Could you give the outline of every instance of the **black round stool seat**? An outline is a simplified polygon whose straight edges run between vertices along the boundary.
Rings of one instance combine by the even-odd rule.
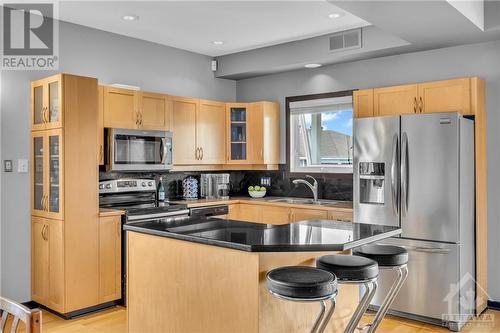
[[[326,255],[317,259],[316,263],[316,267],[335,274],[340,281],[344,280],[347,281],[358,281],[374,279],[378,276],[378,265],[376,261],[363,257],[352,255]]]
[[[364,257],[369,258],[378,262],[379,266],[400,266],[408,263],[408,254],[407,250],[401,247],[389,245],[366,245],[354,250],[354,254],[360,256]]]
[[[334,274],[313,267],[299,266],[289,266],[275,269],[268,272],[266,277],[268,289],[275,294],[289,298],[302,299],[311,299],[326,298],[336,293],[337,289],[337,282]]]

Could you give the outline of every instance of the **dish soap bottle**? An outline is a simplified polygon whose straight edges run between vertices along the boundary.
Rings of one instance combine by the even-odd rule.
[[[162,177],[160,177],[158,186],[157,191],[157,197],[159,202],[164,202],[165,200],[165,189],[162,181]]]

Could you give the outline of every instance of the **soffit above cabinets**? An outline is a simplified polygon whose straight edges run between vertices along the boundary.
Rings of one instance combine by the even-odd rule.
[[[218,56],[312,37],[369,25],[369,23],[326,1],[88,1],[60,2],[59,16],[61,20],[136,38],[212,56]],[[134,16],[139,19],[127,21],[121,18],[125,15]],[[339,18],[330,18],[329,14],[340,14]],[[214,42],[224,42],[218,46]]]

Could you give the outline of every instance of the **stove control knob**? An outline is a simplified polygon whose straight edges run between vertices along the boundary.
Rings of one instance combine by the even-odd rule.
[[[100,184],[99,187],[99,189],[104,189],[104,185],[102,184]]]
[[[107,189],[111,189],[112,185],[111,187],[111,184],[106,184],[105,188]]]
[[[142,182],[141,185],[142,187],[146,187],[146,183],[144,182]]]
[[[153,186],[153,182],[151,181],[149,181],[148,184],[149,187],[152,187]]]

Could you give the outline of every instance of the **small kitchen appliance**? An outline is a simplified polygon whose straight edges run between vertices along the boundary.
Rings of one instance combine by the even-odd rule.
[[[200,179],[201,187],[201,197],[208,199],[229,199],[230,184],[229,177],[230,177],[228,173],[220,173],[218,174],[202,174]]]

